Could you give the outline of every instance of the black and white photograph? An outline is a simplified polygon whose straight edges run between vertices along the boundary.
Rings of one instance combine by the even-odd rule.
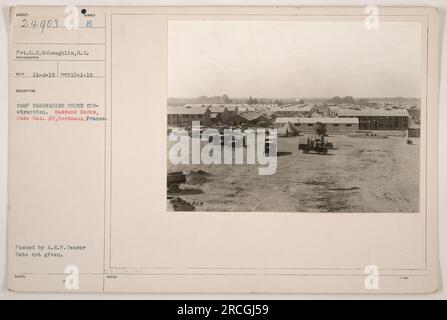
[[[423,82],[421,78],[421,25],[417,22],[392,22],[342,21],[333,23],[314,21],[170,21],[168,28],[168,92],[167,111],[168,139],[167,206],[170,211],[255,212],[396,212],[419,213],[420,148],[421,130],[421,93]]]

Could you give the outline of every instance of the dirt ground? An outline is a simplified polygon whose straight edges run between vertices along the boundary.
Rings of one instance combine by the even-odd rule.
[[[368,137],[363,134],[329,136],[328,140],[334,144],[335,150],[330,150],[329,155],[305,154],[297,150],[298,141],[304,142],[304,137],[278,137],[278,161],[276,174],[268,176],[258,176],[258,165],[172,165],[168,160],[168,171],[185,171],[188,183],[182,185],[180,191],[168,194],[168,209],[181,211],[192,210],[198,211],[263,212],[419,212],[419,139],[412,138],[413,144],[407,144],[406,139],[399,137]]]

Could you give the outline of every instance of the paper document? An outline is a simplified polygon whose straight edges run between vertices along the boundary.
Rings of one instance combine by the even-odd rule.
[[[10,7],[9,69],[8,286],[13,291],[48,292],[357,293],[430,293],[436,291],[439,283],[437,234],[438,172],[438,10],[432,7],[31,7]]]

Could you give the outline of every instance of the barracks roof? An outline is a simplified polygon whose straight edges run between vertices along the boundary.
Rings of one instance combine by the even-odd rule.
[[[341,117],[375,117],[373,116],[380,117],[409,117],[408,111],[405,109],[374,109],[371,108],[367,109],[358,110],[346,109],[342,109],[338,111],[338,116]]]
[[[293,123],[314,124],[320,122],[320,123],[331,124],[355,124],[359,123],[359,122],[358,118],[321,118],[323,117],[317,118],[307,118],[287,117],[280,117],[276,119],[276,123],[288,123],[286,122]]]

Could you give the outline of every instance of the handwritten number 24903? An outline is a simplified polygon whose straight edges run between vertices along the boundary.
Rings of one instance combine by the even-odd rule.
[[[39,20],[35,19],[31,20],[24,18],[20,26],[22,28],[30,28],[34,30],[36,29],[40,29],[42,34],[46,28],[58,28],[59,26],[59,19],[45,19]]]

